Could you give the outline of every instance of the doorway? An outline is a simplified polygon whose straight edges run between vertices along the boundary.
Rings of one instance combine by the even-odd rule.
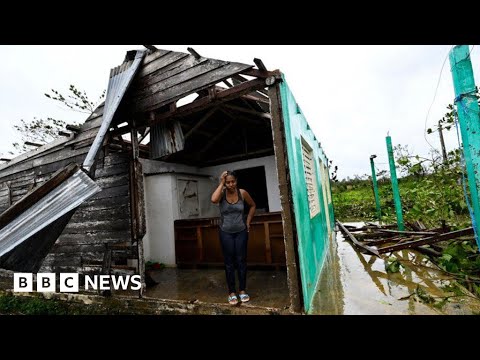
[[[256,213],[264,213],[269,212],[268,196],[267,192],[265,166],[259,166],[257,167],[248,168],[244,169],[236,170],[237,176],[238,187],[246,190],[251,196],[255,202],[257,209]]]

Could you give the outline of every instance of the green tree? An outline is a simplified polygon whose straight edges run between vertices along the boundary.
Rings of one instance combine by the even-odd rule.
[[[78,125],[77,123],[64,121],[66,120],[56,119],[49,117],[46,119],[34,117],[31,121],[20,120],[19,124],[14,125],[14,129],[21,138],[21,142],[16,142],[12,144],[13,150],[7,153],[15,156],[32,149],[31,146],[25,143],[46,144],[54,140],[60,136],[58,132],[64,131],[67,124],[74,125]],[[44,93],[46,97],[60,103],[68,109],[91,115],[105,97],[105,89],[96,102],[90,100],[86,92],[79,90],[75,85],[70,85],[66,96],[54,89],[51,89],[51,93]]]
[[[59,102],[71,110],[85,113],[92,114],[96,108],[105,97],[106,90],[103,91],[99,98],[96,102],[90,101],[85,91],[78,90],[74,85],[70,85],[67,96],[63,95],[54,89],[52,89],[50,94],[46,93],[44,94],[46,97]]]

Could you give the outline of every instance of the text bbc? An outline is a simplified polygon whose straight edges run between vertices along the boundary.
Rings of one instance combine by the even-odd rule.
[[[140,290],[141,286],[141,279],[140,275],[128,275],[124,276],[106,275],[85,275],[84,289],[87,290],[91,289],[96,290]],[[56,273],[36,273],[36,292],[56,292]],[[60,292],[79,292],[79,273],[59,273],[59,282]],[[33,292],[33,273],[14,273],[14,292]]]

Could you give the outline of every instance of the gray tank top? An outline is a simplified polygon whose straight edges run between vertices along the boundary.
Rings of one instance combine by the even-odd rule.
[[[244,216],[244,201],[242,197],[239,189],[237,189],[238,193],[238,201],[234,204],[227,202],[226,197],[226,191],[223,192],[221,201],[219,205],[220,211],[220,219],[221,217],[220,229],[225,232],[230,233],[234,233],[239,232],[245,229],[246,227]]]

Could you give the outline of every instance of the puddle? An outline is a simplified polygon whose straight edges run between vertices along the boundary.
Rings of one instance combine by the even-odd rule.
[[[383,258],[361,253],[346,240],[341,232],[336,232],[336,238],[332,242],[325,266],[317,291],[314,297],[310,314],[342,314],[359,315],[376,314],[380,315],[393,314],[423,314],[480,314],[480,299],[464,296],[454,296],[445,301],[445,297],[454,295],[449,287],[452,283],[452,278],[447,274],[434,268],[433,264],[424,256],[411,250],[403,250],[395,252],[391,255],[402,265],[398,273],[388,273],[385,269],[385,259],[389,257],[386,253]],[[348,225],[361,226],[363,223],[348,223]]]

